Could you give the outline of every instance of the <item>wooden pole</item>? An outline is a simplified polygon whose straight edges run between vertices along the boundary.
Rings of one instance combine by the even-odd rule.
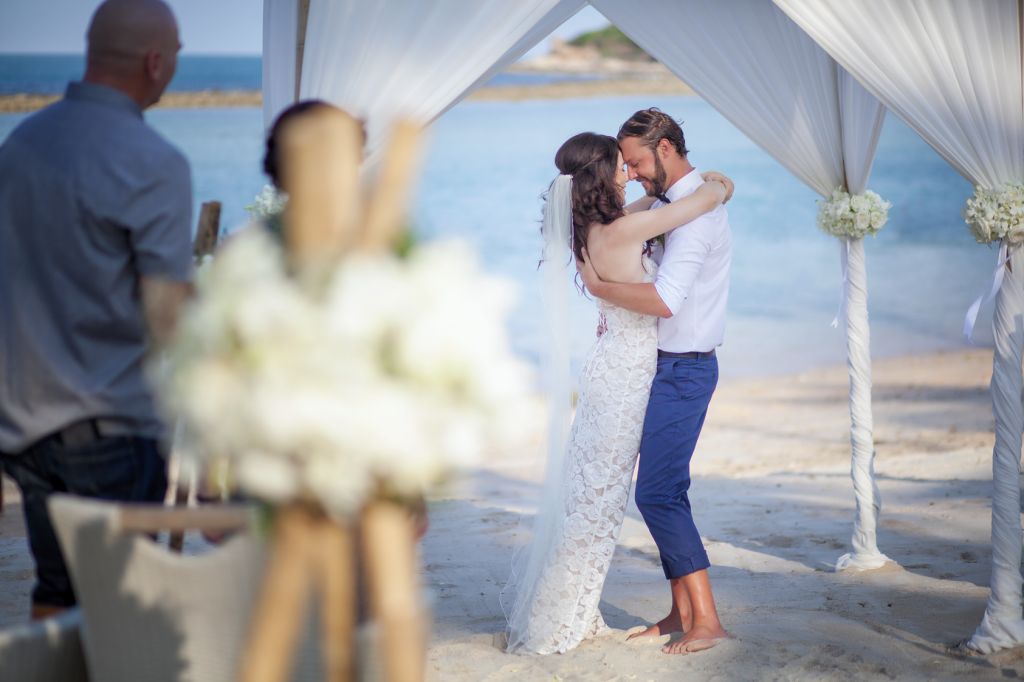
[[[356,244],[359,237],[358,222],[361,216],[358,188],[362,141],[360,124],[351,116],[333,107],[319,107],[285,124],[281,137],[282,149],[282,185],[290,197],[285,214],[285,236],[292,264],[300,278],[320,275],[334,264],[341,253]]]
[[[410,123],[402,123],[395,127],[392,142],[384,158],[382,171],[368,209],[367,223],[360,246],[364,249],[374,251],[392,248],[401,235],[404,227],[402,222],[415,166],[421,129]]]
[[[157,504],[121,504],[120,509],[120,526],[123,531],[154,533],[164,530],[181,531],[192,529],[211,531],[241,530],[250,526],[253,509],[244,505],[213,505],[197,507],[169,507]]]
[[[352,682],[355,674],[355,658],[354,643],[356,612],[355,548],[352,529],[334,522],[325,516],[318,525],[317,538],[318,560],[316,564],[317,584],[321,590],[322,637],[325,675],[327,682]]]
[[[200,259],[205,256],[213,253],[218,243],[220,231],[220,219],[222,207],[221,202],[211,201],[202,204],[200,216],[196,234],[193,243],[193,254],[196,259]]]
[[[363,513],[361,535],[363,546],[363,557],[366,563],[372,611],[381,628],[380,650],[382,655],[386,682],[423,682],[426,637],[417,585],[414,529],[408,510],[394,503],[383,501],[375,501],[368,504]]]
[[[310,594],[311,578],[310,566],[315,549],[315,536],[309,511],[303,507],[296,505],[280,508],[276,515],[270,560],[241,666],[240,682],[283,682],[288,679]]]

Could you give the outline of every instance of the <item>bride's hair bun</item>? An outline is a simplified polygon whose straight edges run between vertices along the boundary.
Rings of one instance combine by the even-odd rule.
[[[586,239],[590,226],[595,223],[607,224],[622,216],[624,211],[624,204],[615,180],[619,155],[618,143],[615,138],[586,131],[574,136],[565,142],[556,153],[555,164],[561,174],[572,176],[573,180],[572,194],[573,214],[573,250],[578,258],[582,258],[582,249],[586,247]]]

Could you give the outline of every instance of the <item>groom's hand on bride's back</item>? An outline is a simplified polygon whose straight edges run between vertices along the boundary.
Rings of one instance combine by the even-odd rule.
[[[577,270],[583,281],[584,286],[593,295],[602,299],[600,292],[603,281],[594,268],[590,260],[586,248],[582,249],[583,259],[577,258],[576,260]]]

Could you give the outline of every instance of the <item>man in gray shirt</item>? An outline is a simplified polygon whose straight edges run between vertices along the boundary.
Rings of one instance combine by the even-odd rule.
[[[161,500],[166,490],[165,463],[158,444],[163,432],[142,367],[148,349],[171,336],[180,305],[191,292],[191,180],[186,158],[143,122],[142,110],[158,101],[175,71],[179,37],[172,12],[161,0],[108,0],[95,12],[89,28],[87,69],[82,82],[69,83],[65,98],[22,122],[0,148],[0,462],[21,488],[30,544],[38,568],[31,612],[36,619],[71,606],[76,601],[46,508],[47,495],[61,491],[114,500]]]

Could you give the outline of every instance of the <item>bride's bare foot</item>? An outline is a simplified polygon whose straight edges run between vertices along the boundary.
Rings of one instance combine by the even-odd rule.
[[[720,626],[713,629],[703,625],[696,625],[677,641],[665,647],[662,652],[669,654],[678,654],[691,653],[712,648],[720,642],[729,638],[728,633]]]
[[[668,616],[646,630],[645,631],[631,634],[626,640],[640,637],[657,636],[679,632],[684,632],[682,621],[678,613],[673,612]]]

